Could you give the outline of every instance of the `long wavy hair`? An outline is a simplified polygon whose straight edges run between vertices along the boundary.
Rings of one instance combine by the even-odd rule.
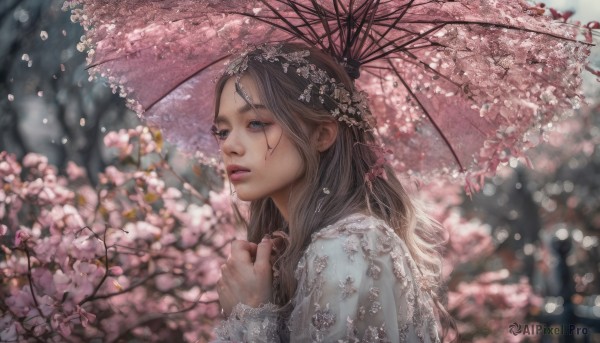
[[[248,76],[256,83],[261,103],[269,109],[297,149],[304,163],[304,171],[300,185],[290,191],[288,206],[288,223],[284,219],[270,197],[251,201],[249,207],[249,220],[246,220],[235,203],[233,205],[238,221],[247,228],[247,240],[258,244],[264,235],[280,230],[288,233],[290,244],[280,255],[275,266],[280,281],[274,287],[276,303],[289,311],[297,285],[294,273],[298,262],[311,240],[311,235],[320,229],[356,212],[367,212],[385,221],[404,241],[421,273],[420,277],[438,310],[438,315],[443,323],[456,327],[441,302],[444,294],[441,277],[441,262],[440,249],[444,241],[441,225],[426,213],[409,195],[388,164],[383,165],[385,177],[377,177],[369,184],[365,182],[365,176],[377,162],[378,156],[376,151],[377,141],[373,132],[360,129],[339,122],[337,136],[332,146],[324,152],[318,152],[308,137],[319,124],[332,120],[331,110],[336,105],[328,101],[321,103],[316,97],[309,103],[297,99],[310,82],[292,71],[285,73],[280,63],[260,62],[250,57],[243,76]],[[320,50],[297,44],[287,43],[282,45],[282,51],[287,52],[310,50],[309,62],[344,84],[347,90],[355,91],[355,86],[342,65]],[[219,111],[219,104],[222,91],[229,77],[225,75],[216,82],[216,115]],[[249,54],[257,54],[261,51],[253,50]],[[444,325],[444,336],[447,330],[448,325]],[[329,194],[323,192],[324,187],[329,190]]]

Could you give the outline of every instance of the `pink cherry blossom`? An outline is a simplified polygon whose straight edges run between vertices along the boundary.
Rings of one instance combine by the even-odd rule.
[[[41,170],[48,166],[48,161],[47,157],[33,153],[28,153],[23,159],[23,167],[30,168],[37,168]]]
[[[66,171],[69,178],[69,180],[73,181],[78,179],[84,177],[86,174],[85,170],[77,165],[71,161],[68,161]]]
[[[15,246],[19,246],[31,238],[31,234],[27,231],[29,230],[20,230],[16,232],[14,244]]]
[[[104,138],[104,142],[107,147],[109,147],[118,149],[119,153],[121,157],[126,156],[131,154],[133,150],[133,145],[129,144],[130,137],[129,133],[125,130],[121,130],[117,132],[113,131],[108,133]]]
[[[112,183],[116,186],[118,187],[124,184],[125,181],[127,181],[124,174],[113,166],[108,166],[105,171],[104,175],[108,181]]]
[[[114,266],[109,268],[109,273],[114,276],[119,276],[123,274],[123,269],[119,266]]]
[[[5,342],[17,341],[18,336],[17,331],[17,324],[8,312],[0,317],[0,341],[7,341]]]

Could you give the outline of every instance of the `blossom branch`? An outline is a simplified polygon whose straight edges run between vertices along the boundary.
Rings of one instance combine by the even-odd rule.
[[[23,245],[23,249],[26,254],[28,271],[27,276],[30,288],[30,291],[35,305],[41,316],[43,314],[42,313],[39,307],[39,303],[38,303],[36,295],[35,295],[33,283],[31,272],[31,263],[30,254],[28,248],[24,245],[26,244],[24,241]]]
[[[106,243],[106,232],[108,231],[108,227],[105,228],[103,235],[104,239],[100,239],[100,237],[90,228],[87,226],[82,229],[87,229],[98,239],[102,241],[104,248],[104,257],[105,261],[104,262],[105,272],[102,278],[93,291],[89,296],[80,301],[78,305],[81,306],[87,302],[93,299],[96,294],[108,276],[109,271],[108,254],[108,247]]]
[[[87,300],[92,301],[103,299],[106,299],[127,293],[138,287],[143,285],[148,281],[154,278],[159,275],[163,274],[167,274],[169,272],[156,272],[149,275],[143,279],[126,288],[120,291],[101,295],[96,296]]]

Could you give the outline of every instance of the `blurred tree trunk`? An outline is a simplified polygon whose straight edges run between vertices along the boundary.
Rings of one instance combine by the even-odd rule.
[[[16,154],[19,159],[29,152],[36,152],[47,156],[50,162],[63,170],[69,161],[73,161],[85,168],[90,179],[96,184],[96,175],[110,163],[103,152],[102,133],[116,128],[131,127],[138,123],[136,116],[126,108],[123,100],[102,84],[88,81],[88,74],[85,68],[85,54],[77,51],[76,47],[83,32],[81,27],[71,22],[69,12],[61,11],[63,0],[46,1],[42,0],[4,0],[0,7],[0,149]]]

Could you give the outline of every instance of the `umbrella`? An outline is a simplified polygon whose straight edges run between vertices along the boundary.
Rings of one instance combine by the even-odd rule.
[[[553,122],[570,115],[582,102],[580,73],[585,69],[591,43],[576,41],[580,27],[555,20],[541,7],[534,7],[521,0],[334,0],[328,1],[306,0],[247,1],[237,0],[173,0],[153,1],[131,0],[77,0],[64,3],[72,12],[72,20],[81,22],[86,31],[79,49],[88,48],[88,64],[92,74],[103,76],[149,124],[161,128],[166,138],[208,163],[218,164],[218,147],[210,133],[214,108],[213,80],[221,74],[232,55],[249,46],[267,42],[303,42],[327,52],[347,66],[358,87],[368,93],[372,112],[376,117],[378,138],[394,155],[388,158],[399,174],[421,178],[442,177],[464,181],[468,192],[483,182],[483,177],[494,173],[498,165],[538,144]]]

